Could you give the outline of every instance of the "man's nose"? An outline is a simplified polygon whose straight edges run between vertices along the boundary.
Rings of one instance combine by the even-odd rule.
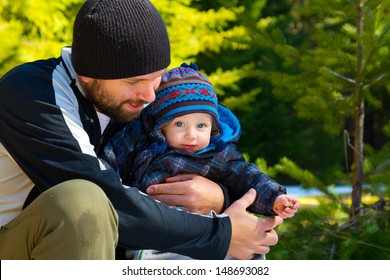
[[[148,103],[153,102],[155,99],[155,91],[152,83],[144,88],[138,94],[138,98]]]

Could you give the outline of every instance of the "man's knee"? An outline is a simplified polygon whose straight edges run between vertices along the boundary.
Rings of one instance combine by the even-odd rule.
[[[64,182],[55,186],[48,191],[46,201],[46,206],[51,207],[54,214],[58,217],[61,217],[74,225],[80,234],[84,233],[89,234],[96,230],[98,233],[100,225],[101,226],[116,228],[118,223],[118,218],[116,212],[108,198],[99,186],[89,181],[77,179]]]
[[[67,254],[73,258],[113,258],[114,249],[117,244],[118,236],[118,217],[116,212],[111,203],[100,187],[93,183],[83,180],[71,180],[62,183],[51,188],[44,194],[37,198],[43,200],[47,214],[42,213],[42,217],[47,223],[41,235],[44,239],[44,243],[49,245],[42,248],[58,246],[58,242],[67,243],[67,247],[58,248],[57,252],[61,250],[73,250]]]
[[[6,259],[113,259],[115,255],[115,249],[118,239],[118,217],[115,210],[109,200],[99,186],[88,181],[82,180],[70,180],[57,185],[47,190],[39,196],[11,222],[5,226],[2,232],[3,249],[2,256]]]

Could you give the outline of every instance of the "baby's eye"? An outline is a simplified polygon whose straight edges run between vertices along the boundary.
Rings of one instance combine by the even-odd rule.
[[[184,123],[179,121],[180,122],[176,122],[175,125],[178,127],[183,127],[184,125]]]
[[[197,126],[198,128],[202,128],[206,127],[206,125],[202,123],[203,124],[198,124]]]

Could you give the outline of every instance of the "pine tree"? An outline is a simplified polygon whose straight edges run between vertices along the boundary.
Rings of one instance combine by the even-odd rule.
[[[322,1],[316,0],[296,8],[298,17],[297,22],[309,34],[304,43],[297,48],[292,45],[275,43],[275,48],[280,49],[280,56],[284,58],[286,66],[296,70],[295,74],[280,72],[271,74],[271,79],[275,88],[275,94],[283,98],[293,101],[298,114],[302,117],[322,123],[326,131],[336,134],[344,130],[347,136],[352,135],[354,143],[347,143],[353,154],[352,201],[350,212],[351,219],[360,213],[363,185],[367,174],[364,173],[364,128],[365,114],[367,106],[381,109],[382,103],[373,93],[380,92],[387,94],[386,84],[389,80],[387,72],[389,68],[390,21],[387,16],[390,8],[390,1],[383,0],[353,1]],[[352,123],[352,128],[349,132],[346,125],[346,121]],[[388,165],[388,160],[383,162],[377,162],[378,166]]]

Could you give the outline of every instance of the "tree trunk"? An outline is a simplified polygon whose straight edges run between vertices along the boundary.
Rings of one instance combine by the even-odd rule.
[[[357,15],[356,19],[357,31],[357,73],[354,96],[356,101],[355,106],[354,131],[354,169],[352,189],[352,203],[350,211],[350,218],[353,220],[355,216],[359,214],[361,206],[363,184],[364,178],[363,166],[364,158],[364,141],[363,137],[364,133],[364,123],[365,111],[363,92],[363,51],[362,35],[363,29],[363,15],[364,3],[362,1],[356,5]]]
[[[350,211],[350,218],[353,219],[359,212],[361,205],[362,193],[364,177],[363,167],[364,157],[364,141],[363,137],[364,131],[364,115],[365,117],[364,108],[364,102],[363,100],[356,106],[355,117],[354,140],[354,165],[355,165],[353,177],[352,194],[352,203]]]

